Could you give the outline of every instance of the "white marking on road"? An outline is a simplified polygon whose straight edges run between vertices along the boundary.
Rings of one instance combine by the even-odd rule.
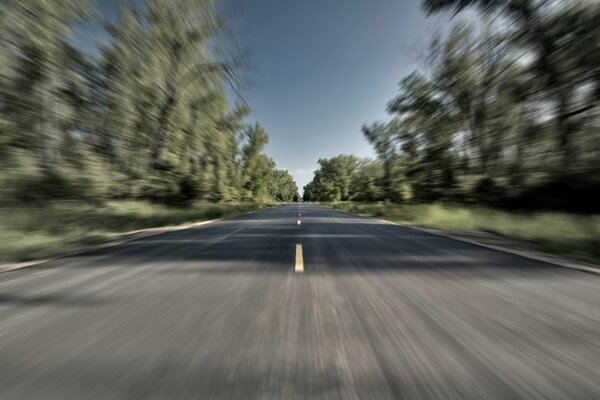
[[[227,239],[237,233],[246,228],[246,226],[243,226],[226,235],[219,238],[215,241],[209,243],[209,246],[205,246],[208,247],[218,243],[226,239]]]
[[[303,251],[302,244],[296,244],[296,248],[295,267],[295,272],[298,273],[302,273],[304,272]]]

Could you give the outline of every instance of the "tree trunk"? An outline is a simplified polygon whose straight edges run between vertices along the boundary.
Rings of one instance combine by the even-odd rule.
[[[384,201],[390,201],[392,196],[391,197],[392,192],[391,177],[391,168],[392,160],[388,155],[384,161],[383,165],[384,169]]]
[[[176,97],[175,88],[170,84],[167,89],[167,98],[161,109],[158,121],[158,126],[156,143],[152,159],[152,163],[155,168],[158,168],[163,165],[166,157],[167,142],[168,126],[169,118],[176,102]]]
[[[569,119],[568,94],[563,93],[559,93],[558,98],[559,103],[558,110],[558,119],[557,123],[559,131],[559,144],[561,153],[563,169],[569,168],[575,160],[575,154],[572,147],[572,141],[571,137],[574,130],[573,125]]]
[[[158,123],[158,128],[156,134],[156,142],[152,158],[152,163],[155,169],[163,168],[166,157],[167,144],[168,126],[171,114],[176,105],[178,94],[177,80],[176,75],[180,65],[182,47],[181,43],[177,42],[173,46],[173,52],[172,60],[169,71],[167,73],[167,77],[165,85],[165,90],[166,100],[161,108]]]

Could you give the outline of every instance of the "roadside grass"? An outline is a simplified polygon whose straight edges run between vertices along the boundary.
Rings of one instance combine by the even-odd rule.
[[[244,203],[198,203],[185,208],[172,207],[143,201],[112,201],[100,206],[77,203],[56,203],[46,207],[0,208],[0,263],[27,261],[51,256],[118,239],[120,233],[129,231],[155,227],[172,226],[232,216],[264,207],[268,204]]]
[[[477,206],[434,204],[422,205],[341,202],[326,204],[333,208],[363,215],[381,218],[388,220],[429,227],[465,231],[478,231],[489,232],[510,238],[519,240],[526,247],[591,263],[600,264],[600,215],[582,215],[558,212],[525,212],[509,211]]]

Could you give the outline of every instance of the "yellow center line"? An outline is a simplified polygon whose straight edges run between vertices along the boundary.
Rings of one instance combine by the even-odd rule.
[[[296,244],[296,248],[295,267],[295,272],[298,273],[302,273],[304,272],[303,251],[302,244]]]

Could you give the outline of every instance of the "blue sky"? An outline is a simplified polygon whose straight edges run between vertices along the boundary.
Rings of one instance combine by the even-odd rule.
[[[440,20],[426,17],[419,7],[420,0],[222,0],[220,6],[229,18],[243,48],[249,51],[253,67],[249,75],[253,84],[244,93],[244,98],[254,111],[248,122],[259,121],[271,136],[266,152],[275,159],[279,168],[289,169],[300,188],[312,179],[312,170],[317,167],[317,159],[344,153],[367,157],[372,156],[372,151],[361,135],[360,127],[363,123],[386,118],[385,105],[396,94],[398,81],[422,64],[422,55]],[[100,12],[110,19],[114,18],[122,0],[96,0]],[[95,39],[102,35],[102,29],[98,26],[86,29],[82,43],[85,48],[91,48]]]

